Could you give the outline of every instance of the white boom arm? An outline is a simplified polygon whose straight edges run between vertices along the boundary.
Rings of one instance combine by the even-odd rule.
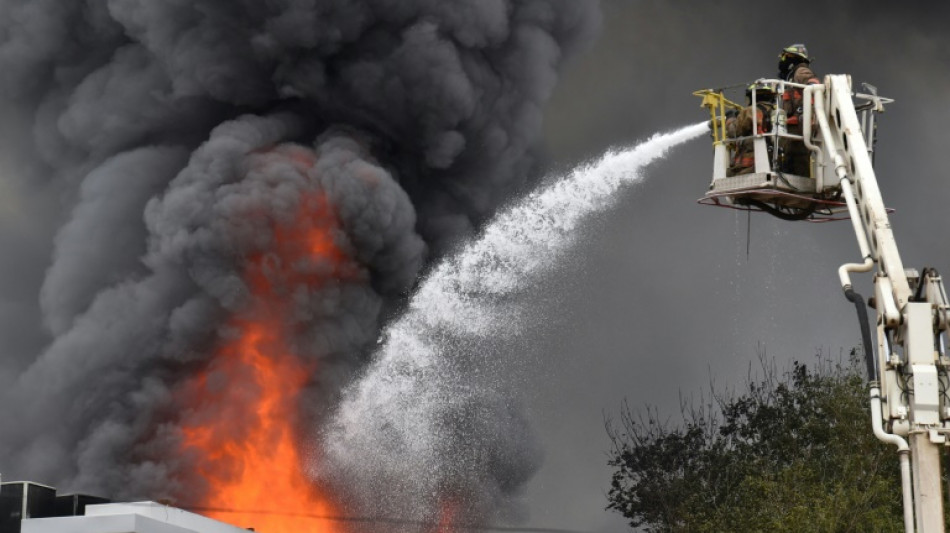
[[[947,445],[950,429],[950,404],[947,400],[950,362],[945,353],[945,336],[950,328],[950,309],[941,279],[934,269],[925,269],[922,276],[904,269],[876,179],[866,138],[873,135],[873,112],[871,122],[859,120],[853,100],[850,78],[845,75],[829,75],[822,84],[805,88],[803,121],[805,142],[826,171],[833,170],[852,219],[862,261],[843,265],[838,269],[841,283],[847,297],[857,305],[860,317],[864,299],[853,290],[850,273],[869,272],[876,266],[873,303],[877,316],[878,358],[867,352],[871,385],[872,426],[876,436],[886,442],[897,445],[901,460],[904,494],[905,530],[929,533],[945,531],[941,490],[940,447]],[[883,110],[882,98],[873,95],[859,95],[874,112]],[[911,483],[909,461],[913,465],[913,487]],[[866,352],[870,343],[865,329]],[[812,126],[813,119],[817,124],[817,133]]]

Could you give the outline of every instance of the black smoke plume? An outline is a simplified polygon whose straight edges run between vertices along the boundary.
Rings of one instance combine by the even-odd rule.
[[[16,321],[0,325],[16,359],[0,367],[0,467],[5,474],[120,498],[198,497],[188,480],[188,458],[168,455],[180,438],[177,430],[188,417],[175,384],[207,362],[215,344],[228,335],[226,320],[248,311],[251,295],[241,275],[248,258],[271,248],[269,227],[287,220],[304,194],[319,191],[333,204],[342,230],[334,240],[356,260],[363,275],[314,288],[286,287],[295,302],[288,326],[301,356],[321,362],[304,403],[306,424],[317,423],[362,364],[388,312],[410,288],[426,262],[446,251],[530,179],[543,108],[564,57],[591,38],[600,17],[596,0],[76,0],[1,0],[0,5],[0,140],[0,164],[13,202],[45,209],[17,214],[17,220],[55,228],[55,238],[30,256],[44,263],[23,276],[32,298],[12,299],[2,317],[40,315],[46,338],[18,334]],[[516,492],[527,479],[525,473],[500,485]],[[312,165],[293,165],[295,153],[310,154]],[[465,479],[459,480],[452,497],[466,494]],[[532,446],[497,438],[498,446]],[[24,239],[0,236],[24,247]]]

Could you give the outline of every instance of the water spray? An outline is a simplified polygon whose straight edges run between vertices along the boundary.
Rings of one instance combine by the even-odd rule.
[[[498,313],[493,304],[555,266],[558,259],[574,242],[577,229],[592,215],[613,206],[619,190],[643,179],[645,166],[665,156],[670,149],[707,131],[706,122],[657,135],[631,149],[609,151],[597,161],[579,166],[550,186],[533,193],[493,219],[478,238],[433,269],[420,285],[405,314],[385,329],[373,362],[361,378],[344,391],[344,397],[323,438],[329,475],[356,478],[346,485],[361,487],[357,499],[376,502],[388,513],[400,516],[408,503],[422,510],[439,506],[422,503],[439,496],[460,470],[481,472],[475,484],[461,488],[465,501],[477,511],[496,502],[478,502],[480,495],[497,493],[478,486],[527,481],[533,467],[518,464],[518,449],[527,446],[523,441],[505,449],[515,435],[529,440],[523,423],[506,402],[498,380],[480,384],[466,375],[466,366],[457,364],[458,351],[483,339],[517,332],[517,318]],[[512,463],[516,471],[491,472],[497,461]],[[504,434],[505,443],[490,440]]]

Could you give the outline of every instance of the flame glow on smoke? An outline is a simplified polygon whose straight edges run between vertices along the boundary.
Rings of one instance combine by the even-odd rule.
[[[301,392],[317,368],[294,354],[285,314],[295,289],[310,288],[355,275],[356,270],[344,252],[333,241],[336,219],[324,196],[316,195],[303,199],[291,225],[275,227],[272,251],[250,258],[245,278],[251,292],[252,309],[232,322],[232,333],[206,368],[184,385],[193,392],[185,396],[198,399],[198,404],[189,406],[191,425],[183,428],[184,453],[197,454],[198,475],[206,482],[206,497],[200,505],[210,517],[266,533],[332,533],[339,530],[330,522],[316,517],[334,515],[332,503],[305,474],[299,442],[297,406]]]
[[[454,526],[459,514],[459,505],[453,501],[447,501],[442,503],[441,511],[441,515],[438,523],[433,533],[454,533],[456,530]]]

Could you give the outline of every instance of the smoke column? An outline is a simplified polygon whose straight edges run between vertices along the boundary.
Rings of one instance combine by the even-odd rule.
[[[359,380],[345,391],[342,403],[323,436],[328,460],[322,467],[327,475],[346,478],[362,505],[387,516],[403,516],[408,509],[446,510],[460,523],[497,513],[496,519],[507,519],[506,499],[499,502],[497,495],[505,494],[529,477],[538,465],[529,426],[516,407],[509,404],[489,347],[498,337],[517,330],[518,317],[505,305],[507,297],[556,263],[560,254],[570,246],[578,226],[593,213],[608,208],[620,187],[640,181],[645,166],[666,154],[669,149],[709,131],[704,122],[667,134],[656,136],[630,150],[608,152],[598,161],[578,168],[549,187],[533,193],[491,221],[477,239],[437,266],[420,285],[403,316],[386,328],[374,361]],[[439,515],[413,518],[439,521]]]
[[[46,338],[31,351],[22,348],[3,362],[0,398],[0,469],[6,475],[119,498],[172,498],[183,506],[200,502],[250,468],[243,451],[253,434],[305,443],[335,405],[342,389],[365,364],[384,319],[401,306],[424,265],[473,232],[504,200],[525,189],[532,175],[542,110],[565,57],[592,39],[600,20],[596,0],[272,0],[266,1],[0,0],[0,164],[9,189],[53,210],[21,214],[59,228],[30,267],[45,274],[36,292]],[[277,396],[265,375],[289,368],[296,388],[291,395]],[[271,429],[253,407],[276,399],[287,419]],[[512,474],[484,502],[506,501],[526,479]],[[330,486],[322,493],[331,504],[359,493],[358,486]],[[4,340],[19,336],[15,326],[0,324]],[[285,479],[281,472],[262,472],[269,479]],[[5,316],[28,313],[4,306]],[[254,367],[254,357],[272,360]],[[18,282],[4,279],[5,292]]]

